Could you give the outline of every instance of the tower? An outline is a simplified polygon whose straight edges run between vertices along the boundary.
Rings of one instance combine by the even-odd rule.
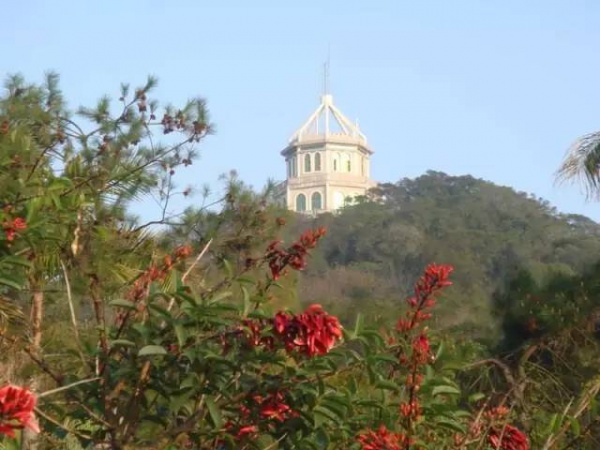
[[[357,196],[365,195],[366,191],[375,185],[370,179],[370,157],[373,153],[367,143],[367,139],[356,124],[347,119],[333,103],[333,97],[325,89],[319,105],[308,119],[291,137],[288,144],[280,153],[286,160],[287,178],[285,184],[285,196],[287,208],[302,213],[311,213],[332,212],[354,201]]]

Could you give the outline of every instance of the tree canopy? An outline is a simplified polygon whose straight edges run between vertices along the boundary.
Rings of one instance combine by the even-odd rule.
[[[370,201],[344,208],[340,213],[317,218],[316,223],[326,225],[330,231],[315,256],[313,263],[301,279],[299,298],[305,302],[318,301],[328,305],[340,315],[349,319],[356,311],[383,315],[393,307],[398,291],[405,293],[410,280],[418,275],[418,268],[430,261],[444,261],[456,267],[455,283],[438,315],[438,327],[451,328],[471,336],[488,337],[499,331],[499,324],[492,310],[492,296],[522,270],[528,270],[539,283],[556,274],[572,275],[590,267],[600,257],[600,225],[585,216],[560,213],[545,200],[469,176],[452,176],[439,172],[429,172],[415,179],[402,179],[396,183],[383,183],[371,192]]]

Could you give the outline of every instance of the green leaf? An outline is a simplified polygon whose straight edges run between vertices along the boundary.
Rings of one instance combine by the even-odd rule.
[[[243,296],[244,308],[243,313],[243,317],[246,317],[249,313],[251,311],[252,305],[250,301],[250,295],[248,290],[245,286],[241,286],[241,288]]]
[[[236,280],[237,282],[241,284],[246,284],[253,285],[257,282],[256,281],[250,278],[246,277],[238,277]]]
[[[0,280],[0,285],[3,285],[11,287],[17,290],[21,290],[22,289],[22,285],[16,281],[12,279],[1,277]]]
[[[222,263],[225,269],[227,274],[227,278],[232,278],[233,274],[233,271],[231,263],[226,259],[222,259]]]
[[[138,356],[147,356],[166,355],[167,351],[162,346],[156,345],[148,345],[144,347],[138,352]]]
[[[439,346],[435,356],[435,361],[438,361],[442,355],[444,350],[444,344],[442,341]]]
[[[111,340],[111,345],[114,346],[119,346],[136,347],[136,344],[132,341],[125,339],[117,339],[112,341]]]
[[[320,406],[316,406],[313,410],[314,426],[319,427],[325,422],[329,421],[338,422],[338,421],[335,415],[331,414],[331,411],[327,409]]]
[[[352,337],[353,339],[357,337],[363,329],[364,319],[363,315],[359,313],[360,314],[357,314],[354,331]]]
[[[374,355],[368,359],[371,361],[375,362],[379,361],[384,362],[388,362],[393,364],[397,364],[398,362],[398,358],[391,355],[385,354],[383,354],[379,355]]]
[[[206,397],[205,401],[211,418],[216,429],[220,429],[222,425],[222,416],[220,410],[214,401],[211,397]]]
[[[211,305],[219,302],[229,297],[233,294],[229,291],[224,291],[218,293],[209,299],[208,304]]]
[[[330,443],[329,435],[327,433],[322,427],[318,427],[315,434],[316,445],[317,443],[317,448],[322,449],[326,449],[329,447]]]
[[[469,395],[468,400],[469,403],[475,403],[481,400],[486,397],[486,395],[482,393],[478,392],[480,393],[476,393]]]
[[[561,424],[561,420],[559,418],[559,414],[556,413],[552,415],[547,427],[546,428],[545,434],[548,435],[555,432],[559,428]]]
[[[460,395],[461,391],[457,388],[453,386],[443,385],[442,386],[438,386],[434,387],[432,392],[432,396],[435,396],[444,394],[451,395]]]
[[[395,392],[399,392],[400,388],[397,384],[392,381],[388,380],[380,380],[375,383],[375,387],[381,389]]]
[[[183,325],[178,323],[174,325],[174,330],[178,341],[178,345],[181,347],[182,346],[186,343],[187,339],[187,333]]]
[[[32,262],[24,258],[19,256],[10,255],[2,258],[2,263],[4,263],[9,264],[13,266],[17,265],[22,267],[29,268],[33,267],[33,266]]]
[[[135,304],[133,302],[123,299],[116,299],[109,302],[109,306],[118,307],[120,307],[133,310],[137,308]]]
[[[576,437],[580,436],[581,431],[581,427],[580,423],[577,419],[577,418],[570,416],[566,417],[570,422],[571,427],[573,435]]]
[[[448,419],[441,418],[436,421],[436,425],[438,425],[442,427],[447,428],[460,433],[464,433],[466,432],[465,427],[461,424],[455,421]]]

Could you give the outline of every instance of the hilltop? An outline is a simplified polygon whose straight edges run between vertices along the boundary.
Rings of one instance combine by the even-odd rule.
[[[541,283],[555,274],[576,275],[597,261],[600,254],[600,225],[585,216],[560,213],[543,199],[467,175],[458,177],[431,171],[415,179],[402,179],[396,183],[385,183],[372,190],[369,198],[334,215],[326,214],[314,219],[317,224],[327,226],[329,232],[299,282],[299,295],[302,303],[321,302],[345,319],[352,320],[358,311],[384,321],[390,310],[399,306],[413,281],[428,262],[451,264],[455,267],[454,284],[440,308],[438,327],[457,330],[470,336],[481,337],[496,333],[499,327],[492,313],[492,296],[520,271],[527,270]],[[296,227],[306,227],[307,218],[299,218]]]

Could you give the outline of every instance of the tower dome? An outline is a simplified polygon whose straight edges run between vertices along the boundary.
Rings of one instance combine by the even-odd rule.
[[[301,213],[311,213],[332,212],[354,201],[357,197],[365,195],[366,191],[374,185],[370,178],[370,157],[373,153],[367,142],[366,136],[361,132],[357,123],[353,123],[334,105],[332,96],[325,92],[317,108],[301,127],[291,136],[287,146],[280,152],[286,162],[285,198],[287,207]]]

